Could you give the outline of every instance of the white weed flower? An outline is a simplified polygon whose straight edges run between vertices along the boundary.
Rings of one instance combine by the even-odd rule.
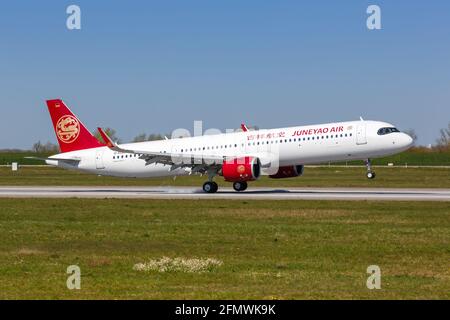
[[[150,260],[144,263],[139,263],[134,265],[133,269],[137,271],[155,271],[164,273],[165,272],[175,272],[198,273],[212,271],[213,268],[221,266],[223,262],[217,259],[212,258],[200,259],[195,258],[191,259],[181,258],[176,258],[162,257],[164,258]]]

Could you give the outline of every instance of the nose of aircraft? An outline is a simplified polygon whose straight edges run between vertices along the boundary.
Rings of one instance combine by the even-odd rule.
[[[414,141],[413,141],[412,137],[411,137],[407,134],[403,132],[400,141],[400,145],[404,148],[408,148],[412,146]]]

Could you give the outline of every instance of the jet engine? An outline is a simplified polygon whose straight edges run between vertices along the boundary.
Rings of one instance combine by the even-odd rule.
[[[259,159],[254,157],[242,157],[240,158],[228,159],[223,163],[222,168],[222,175],[226,181],[231,182],[243,182],[256,180],[260,177],[261,173],[261,164]]]

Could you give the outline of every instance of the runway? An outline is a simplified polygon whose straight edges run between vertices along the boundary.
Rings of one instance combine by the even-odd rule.
[[[450,189],[395,189],[373,188],[288,188],[284,189],[278,188],[250,188],[246,192],[238,193],[230,188],[221,188],[217,194],[207,194],[197,187],[123,187],[118,186],[106,187],[84,187],[76,186],[54,187],[35,187],[8,186],[0,188],[0,198],[95,198],[140,199],[203,199],[258,200],[376,200],[399,201],[450,201]]]

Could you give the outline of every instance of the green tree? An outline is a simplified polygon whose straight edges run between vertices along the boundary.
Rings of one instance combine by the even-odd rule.
[[[160,134],[151,134],[147,137],[147,141],[151,141],[164,140],[164,137]]]
[[[144,133],[141,134],[137,136],[133,139],[133,142],[142,142],[147,141],[147,135]]]
[[[440,136],[437,140],[436,142],[439,149],[444,149],[450,147],[450,121],[447,128],[440,129]]]
[[[34,152],[39,153],[59,153],[60,151],[59,147],[57,145],[50,142],[44,143],[46,144],[41,143],[41,141],[37,141],[39,142],[34,143],[32,149]]]

